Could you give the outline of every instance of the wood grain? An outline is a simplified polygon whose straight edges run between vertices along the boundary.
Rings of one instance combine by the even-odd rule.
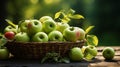
[[[99,46],[101,47],[97,47],[98,51],[98,53],[96,57],[94,57],[98,60],[101,60],[98,62],[95,61],[89,64],[88,67],[120,67],[120,46],[108,46],[111,47],[115,50],[115,55],[113,59],[114,60],[108,60],[110,61],[105,60],[103,56],[102,55],[102,51],[105,47],[109,47],[107,46]]]

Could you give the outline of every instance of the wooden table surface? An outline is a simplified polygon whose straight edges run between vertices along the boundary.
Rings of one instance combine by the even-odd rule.
[[[120,67],[120,46],[109,46],[115,49],[115,58],[114,56],[113,60],[109,61],[107,61],[103,58],[102,53],[103,48],[108,47],[106,46],[99,46],[101,47],[97,47],[98,51],[98,55],[94,58],[96,59],[92,59],[94,60],[88,62],[88,61],[74,62],[68,63],[70,64],[62,63],[47,63],[41,64],[39,60],[24,60],[24,61],[19,59],[19,60],[12,59],[4,60],[0,60],[0,67]]]
[[[120,46],[109,46],[115,49],[115,55],[113,59],[114,60],[108,61],[106,61],[102,55],[102,52],[103,48],[106,48],[104,47],[97,47],[99,52],[98,53],[97,57],[96,55],[96,59],[100,61],[96,62],[93,60],[93,62],[89,63],[89,67],[120,67]]]

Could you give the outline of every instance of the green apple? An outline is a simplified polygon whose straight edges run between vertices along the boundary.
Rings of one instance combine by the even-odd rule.
[[[25,21],[21,21],[19,24],[19,28],[21,32],[28,32],[28,22],[29,24],[30,20],[23,20]]]
[[[1,48],[0,51],[0,60],[8,59],[9,57],[9,52],[7,48]]]
[[[4,38],[6,37],[1,34],[0,35],[0,48],[2,48],[7,42],[8,41],[7,38]]]
[[[35,34],[35,33],[43,31],[42,30],[42,23],[40,21],[33,19],[35,20],[30,20],[29,24],[28,22],[28,28],[27,26],[28,29],[28,33],[30,36]]]
[[[78,27],[79,31],[80,31],[80,35],[79,40],[81,40],[85,39],[85,31],[81,28]]]
[[[43,31],[48,34],[49,33],[54,30],[56,29],[56,25],[55,21],[47,20],[42,23],[43,25]]]
[[[105,47],[102,52],[103,57],[107,60],[112,60],[114,58],[115,52],[113,48],[109,47]]]
[[[49,20],[53,21],[53,19],[49,16],[43,16],[38,20],[42,23],[47,20]]]
[[[16,34],[14,38],[16,41],[23,42],[29,42],[30,39],[27,33],[25,32],[20,32]]]
[[[39,32],[37,33],[32,37],[32,41],[35,42],[47,42],[48,41],[48,37],[46,33],[43,32]]]
[[[65,40],[75,42],[80,38],[80,32],[78,27],[70,27],[66,28],[63,32],[63,36],[65,37]]]
[[[61,32],[57,31],[53,31],[48,34],[49,41],[62,41],[63,40],[63,36]]]
[[[84,55],[85,59],[89,61],[90,60],[94,58],[97,54],[97,52],[98,52],[96,47],[91,45],[87,46],[86,46],[84,51]]]
[[[75,47],[71,49],[69,53],[69,56],[72,61],[81,61],[83,58],[84,57],[82,52],[80,48],[79,47]]]
[[[62,34],[64,30],[69,27],[69,24],[61,22],[59,22],[58,21],[56,30],[60,31]]]
[[[4,32],[8,32],[13,31],[11,32],[17,33],[17,27],[19,26],[16,26],[16,28],[13,27],[9,25],[10,26],[5,27]]]
[[[42,23],[39,21],[35,19],[31,19],[33,20],[28,20],[22,21],[19,25],[21,32],[27,32],[29,36],[33,35],[38,32],[42,31]]]
[[[84,55],[85,50],[87,47],[88,46],[82,46],[81,50]]]

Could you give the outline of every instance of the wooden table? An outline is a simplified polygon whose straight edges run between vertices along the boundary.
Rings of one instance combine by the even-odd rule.
[[[108,47],[106,46],[104,47],[97,47],[99,52],[98,51],[98,56],[97,54],[96,58],[98,62],[97,62],[93,60],[93,62],[89,63],[89,65],[87,66],[92,67],[120,67],[120,46],[109,46],[115,49],[115,58],[114,56],[113,60],[109,61],[106,61],[102,55],[102,52],[103,48]]]
[[[107,47],[105,46],[103,47],[102,45],[101,47],[97,47],[98,51],[98,55],[94,58],[96,59],[92,59],[94,60],[88,62],[88,61],[74,62],[68,63],[70,64],[62,63],[47,63],[41,64],[39,60],[22,60],[18,59],[20,60],[16,59],[15,61],[15,59],[1,60],[0,61],[0,67],[120,67],[120,46],[109,46],[114,48],[116,52],[115,51],[115,56],[113,60],[109,61],[104,60],[104,59],[101,52],[102,52],[103,48]]]

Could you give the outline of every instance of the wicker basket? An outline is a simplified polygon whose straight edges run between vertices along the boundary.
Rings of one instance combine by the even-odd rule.
[[[62,56],[66,56],[69,50],[74,47],[80,47],[80,48],[84,45],[85,41],[83,40],[84,41],[74,42],[48,42],[44,43],[38,42],[26,42],[26,43],[11,41],[13,42],[8,41],[5,46],[6,46],[11,53],[12,54],[17,58],[28,59],[40,59],[45,56],[46,53],[51,52],[57,52],[58,53]]]

